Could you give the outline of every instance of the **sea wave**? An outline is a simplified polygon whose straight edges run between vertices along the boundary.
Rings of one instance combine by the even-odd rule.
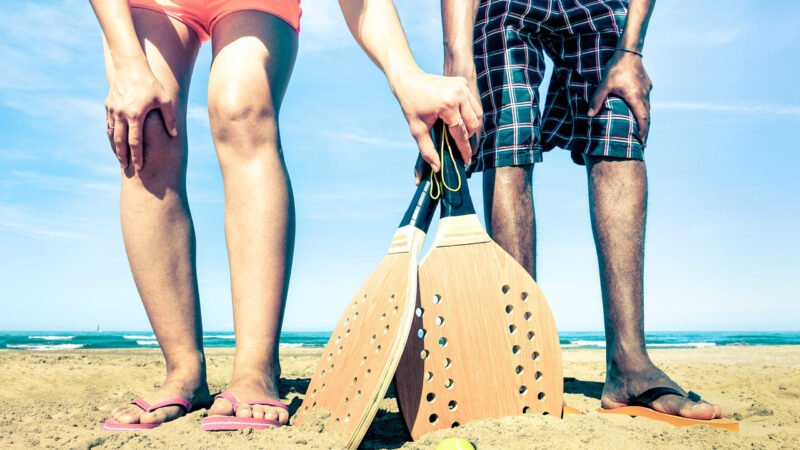
[[[691,342],[687,343],[648,343],[646,347],[653,348],[704,348],[715,347],[717,344],[713,342]],[[575,340],[561,345],[561,349],[576,348],[605,348],[606,344],[605,341],[593,340]]]
[[[714,347],[718,344],[711,342],[692,342],[688,343],[661,343],[647,344],[647,347],[678,347],[697,348],[701,348]]]
[[[569,343],[561,345],[561,348],[574,348],[583,347],[602,348],[606,348],[606,342],[597,340],[576,340],[574,341],[570,341]]]
[[[136,341],[137,345],[143,345],[141,346],[149,345],[153,345],[157,346],[158,344],[157,340],[153,340],[138,340]]]
[[[84,344],[59,344],[49,345],[27,344],[7,344],[6,347],[10,349],[19,349],[39,351],[60,350],[67,350],[78,349],[84,347]]]
[[[235,339],[235,336],[233,335],[206,335],[208,336],[203,336],[204,339]]]
[[[122,336],[124,339],[133,340],[150,339],[154,339],[154,335],[124,335]]]
[[[51,340],[71,340],[75,337],[73,336],[28,336],[28,339]]]
[[[282,343],[281,342],[280,347],[302,347],[305,345],[302,343]]]

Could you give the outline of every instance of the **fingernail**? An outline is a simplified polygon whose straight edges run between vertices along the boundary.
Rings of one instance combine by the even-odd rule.
[[[594,109],[592,108],[591,107],[588,111],[588,115],[591,116],[595,115],[594,114]]]
[[[171,133],[173,137],[177,136],[178,132],[177,134],[177,129],[173,127],[171,131]]]
[[[135,164],[136,171],[141,170],[142,166],[140,163],[136,163],[138,164]]]

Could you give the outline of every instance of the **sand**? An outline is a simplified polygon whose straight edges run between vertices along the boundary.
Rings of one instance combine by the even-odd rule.
[[[429,449],[442,439],[456,434],[470,440],[480,449],[595,448],[800,448],[800,347],[738,347],[653,350],[653,359],[682,384],[721,404],[727,415],[741,420],[741,432],[735,433],[703,427],[679,428],[646,420],[615,416],[601,416],[597,412],[603,377],[602,350],[568,350],[564,352],[567,402],[584,413],[579,416],[556,417],[524,416],[475,422],[454,430],[443,430],[412,443],[404,429],[392,391],[386,396],[362,447]],[[104,433],[99,427],[111,409],[140,393],[145,393],[159,385],[164,367],[158,350],[82,350],[51,352],[5,351],[0,351],[0,448],[112,449],[167,448],[205,449],[252,448],[334,448],[337,440],[317,427],[298,428],[292,427],[260,432],[206,433],[198,428],[205,411],[198,411],[151,432],[135,434]],[[284,399],[293,411],[299,406],[321,349],[285,349],[282,353]],[[208,350],[211,391],[222,389],[230,373],[232,349]]]

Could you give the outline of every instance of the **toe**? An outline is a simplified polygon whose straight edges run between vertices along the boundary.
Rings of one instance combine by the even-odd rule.
[[[279,407],[278,412],[278,418],[277,420],[281,423],[285,424],[288,423],[289,417],[289,415],[287,411]]]
[[[715,418],[715,413],[714,406],[706,402],[694,402],[685,398],[678,411],[681,416],[694,419],[707,420]]]
[[[723,413],[722,408],[718,405],[713,405],[714,407],[714,417],[717,418],[721,418],[723,417]]]
[[[261,419],[265,418],[265,410],[263,406],[254,406],[252,409],[252,417],[256,419]]]
[[[237,410],[235,416],[241,418],[248,418],[252,417],[252,409],[251,407],[246,405],[241,405]]]
[[[223,398],[217,398],[214,402],[210,408],[209,407],[208,415],[233,416],[233,408],[230,402]]]
[[[272,407],[273,408],[269,408],[266,412],[265,418],[271,420],[277,421],[278,419],[278,414],[276,410],[276,408]]]
[[[182,409],[178,407],[165,407],[152,412],[153,413],[145,413],[141,415],[139,421],[143,424],[159,424],[180,417]]]
[[[120,423],[131,424],[139,422],[139,418],[141,414],[141,410],[137,408],[131,408],[129,407],[120,412],[118,416],[114,419]]]

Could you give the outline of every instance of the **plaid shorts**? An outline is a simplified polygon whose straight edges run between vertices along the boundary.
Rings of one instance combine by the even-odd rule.
[[[484,110],[484,126],[477,155],[469,171],[479,171],[496,167],[524,165],[542,161],[542,152],[557,147],[571,151],[575,162],[583,164],[582,154],[628,159],[643,159],[644,142],[639,135],[635,117],[622,99],[610,96],[594,118],[588,118],[589,103],[602,78],[604,67],[613,55],[627,16],[628,0],[481,0],[474,30],[474,50],[479,89]],[[539,110],[539,88],[545,72],[544,51],[553,60],[554,66],[543,114]]]

